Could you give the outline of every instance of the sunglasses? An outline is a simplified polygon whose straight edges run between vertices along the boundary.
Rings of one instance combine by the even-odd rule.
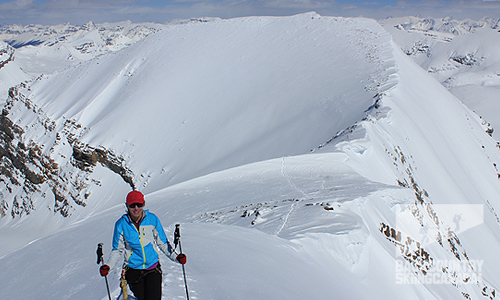
[[[130,208],[142,207],[145,205],[142,203],[134,203],[128,206]]]

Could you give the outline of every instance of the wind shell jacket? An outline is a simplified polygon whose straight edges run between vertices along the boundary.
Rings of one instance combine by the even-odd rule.
[[[121,256],[124,255],[126,264],[129,268],[138,269],[146,269],[152,266],[159,261],[159,253],[158,248],[162,250],[171,260],[175,262],[176,253],[168,241],[160,221],[156,215],[145,209],[143,218],[138,229],[131,220],[128,214],[124,214],[115,224],[112,245],[112,249],[108,263],[111,269],[115,268]]]

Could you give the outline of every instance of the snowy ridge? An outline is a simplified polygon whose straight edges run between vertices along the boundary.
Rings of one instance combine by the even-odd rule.
[[[169,234],[177,222],[183,225],[183,249],[188,253],[188,282],[192,299],[404,299],[495,299],[500,284],[495,250],[499,245],[500,148],[487,132],[482,120],[409,58],[376,22],[364,19],[330,18],[311,13],[286,18],[257,17],[171,25],[127,48],[43,77],[12,90],[3,114],[17,129],[9,143],[18,158],[30,151],[40,158],[24,165],[16,161],[15,177],[3,178],[3,198],[8,213],[14,199],[31,199],[32,211],[0,219],[3,237],[11,241],[0,260],[2,288],[0,296],[16,300],[19,288],[30,281],[34,288],[24,292],[23,297],[65,299],[107,299],[104,283],[94,263],[96,243],[105,241],[105,253],[109,253],[112,225],[123,211],[123,198],[133,185],[146,193],[147,206],[160,217]],[[163,258],[165,300],[184,296],[180,268]],[[43,253],[44,259],[27,264],[21,275],[16,271],[29,257]],[[117,273],[111,273],[110,282],[114,296],[118,296]],[[13,183],[17,180],[33,183],[29,193]],[[47,161],[58,171],[45,178]]]
[[[297,21],[290,17],[290,26],[275,18],[262,18],[258,26],[235,20],[174,26],[117,54],[101,57],[79,67],[47,76],[19,92],[21,98],[37,99],[36,107],[47,117],[38,130],[26,130],[24,137],[27,141],[43,138],[44,153],[50,150],[57,139],[55,134],[47,134],[46,123],[54,124],[49,131],[59,132],[70,122],[76,128],[70,133],[85,145],[113,150],[117,157],[123,157],[133,175],[133,186],[154,189],[226,168],[274,157],[307,152],[327,139],[333,133],[364,117],[364,110],[371,105],[378,86],[386,80],[390,61],[384,62],[387,54],[371,45],[380,33],[373,34],[349,20],[328,20],[334,25],[340,26],[362,38],[355,43],[348,39],[340,51],[350,51],[345,45],[351,44],[353,56],[339,56],[336,45],[342,40],[310,38],[302,32],[308,28],[302,25],[291,31]],[[330,74],[333,69],[345,66],[339,59],[350,59],[360,73],[358,82]],[[14,106],[9,118],[24,127],[33,126],[33,119],[40,116]],[[293,42],[309,48],[293,48],[278,60],[265,54],[270,50],[281,52]],[[222,30],[233,39],[230,47],[210,38],[215,34],[219,35]],[[60,149],[63,153],[50,156],[60,164],[68,161],[69,150]],[[321,24],[323,20],[316,15],[303,15],[298,18]],[[155,148],[163,151],[151,151],[151,135],[162,136]],[[267,114],[259,114],[260,126],[253,125],[256,112],[265,106]],[[298,135],[304,127],[317,133],[309,136]],[[273,26],[270,35],[259,35],[260,29]],[[252,46],[248,40],[249,36],[265,40]],[[197,137],[186,139],[185,133],[195,129]],[[235,32],[231,22],[238,22],[244,25]],[[220,105],[228,105],[228,109],[215,113]],[[325,66],[322,57],[332,57]],[[113,136],[101,135],[104,131],[113,132]],[[331,115],[343,115],[332,122]],[[230,48],[241,43],[237,52]],[[269,49],[259,45],[278,45]],[[21,100],[13,103],[25,107]],[[203,142],[198,138],[212,136]],[[232,68],[224,70],[229,61]],[[327,37],[328,30],[319,33]],[[343,113],[347,109],[355,114]],[[202,158],[196,153],[206,153]],[[132,119],[136,123],[128,127]],[[308,105],[301,104],[306,98]],[[349,99],[358,99],[353,104]],[[93,80],[100,77],[98,84]],[[160,128],[170,128],[166,132]],[[381,37],[389,40],[386,34]]]
[[[358,142],[344,142],[337,146],[349,155],[353,161],[352,165],[365,176],[374,180],[388,182],[394,179],[381,177],[380,169],[386,168],[392,164],[392,174],[396,175],[398,185],[412,189],[414,193],[414,203],[392,207],[417,227],[399,231],[400,226],[381,223],[380,230],[395,244],[397,252],[411,265],[416,274],[436,273],[436,265],[433,261],[456,259],[472,266],[478,260],[488,256],[492,247],[489,243],[497,244],[494,232],[498,229],[499,221],[496,213],[500,208],[495,200],[500,192],[498,162],[499,146],[486,133],[481,119],[458,101],[441,86],[430,78],[396,51],[400,82],[397,87],[385,92],[380,105],[390,107],[389,118],[365,121],[362,126],[367,133],[367,138],[376,143],[368,143],[373,149],[368,147],[365,139]],[[480,238],[476,240],[473,234],[467,236],[475,241],[464,241],[462,232],[455,232],[460,227],[451,224],[446,211],[436,208],[443,204],[446,210],[472,204],[480,204],[480,215],[485,214],[480,224],[476,224]],[[460,278],[448,270],[443,270],[437,276],[444,276],[454,283],[457,292],[467,299],[473,295],[495,298],[497,284],[488,277],[483,281],[475,281],[471,284],[472,278]],[[432,236],[431,241],[413,240],[419,227],[425,229],[427,234],[422,237]],[[498,266],[494,263],[474,272],[494,273]],[[386,160],[386,165],[367,169],[375,158]],[[439,131],[434,127],[423,126],[427,123],[440,124]],[[417,95],[416,101],[400,101]],[[442,286],[430,285],[429,290],[444,288]],[[477,161],[470,158],[472,153],[476,153]],[[486,241],[488,246],[478,246]],[[457,184],[468,181],[467,185]],[[406,128],[403,133],[398,128]],[[435,295],[441,292],[431,291]]]
[[[500,103],[497,96],[500,85],[500,57],[497,50],[500,45],[500,35],[498,31],[498,19],[486,19],[479,21],[466,20],[462,21],[447,18],[441,19],[425,19],[413,17],[407,17],[382,20],[378,22],[390,33],[396,43],[406,54],[414,59],[422,68],[430,73],[467,106],[484,118],[483,123],[487,126],[490,133],[496,140],[500,142],[500,119],[496,113],[500,108]]]

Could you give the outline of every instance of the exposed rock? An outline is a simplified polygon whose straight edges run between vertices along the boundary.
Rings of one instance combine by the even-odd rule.
[[[10,193],[6,196],[2,195],[0,202],[0,216],[4,217],[8,215],[15,217],[25,215],[38,208],[32,199],[41,198],[40,195],[48,192],[53,194],[54,204],[49,208],[65,217],[71,215],[75,205],[86,206],[86,199],[91,195],[91,185],[100,185],[92,177],[95,167],[99,164],[116,173],[134,189],[133,172],[126,167],[124,159],[114,154],[112,150],[101,147],[93,147],[78,140],[79,131],[83,130],[82,126],[73,120],[66,120],[62,126],[57,126],[55,121],[47,117],[33,102],[28,99],[19,91],[19,86],[9,90],[9,97],[0,117],[0,184]],[[35,114],[36,124],[31,125],[44,131],[45,135],[55,137],[53,145],[40,145],[31,140],[24,138],[25,130],[9,118],[12,109],[23,110],[25,114]],[[72,153],[71,157],[65,157],[53,150],[63,145],[71,147]],[[64,163],[60,163],[62,157]]]

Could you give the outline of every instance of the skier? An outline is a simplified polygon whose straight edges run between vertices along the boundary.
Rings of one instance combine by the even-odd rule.
[[[160,221],[156,215],[147,210],[143,210],[145,203],[144,196],[141,192],[133,190],[126,197],[127,212],[115,224],[112,245],[112,250],[107,264],[100,266],[100,272],[101,276],[107,276],[110,269],[113,269],[118,263],[122,254],[125,259],[124,276],[131,289],[138,300],[160,300],[162,292],[162,272],[159,260],[158,247],[168,257],[173,261],[186,264],[186,256],[183,254],[178,254],[172,247],[168,241]]]

